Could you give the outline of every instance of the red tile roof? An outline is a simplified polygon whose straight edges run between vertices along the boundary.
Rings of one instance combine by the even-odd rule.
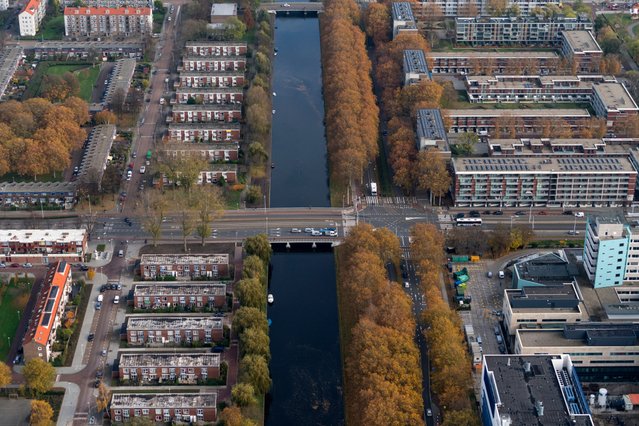
[[[104,15],[122,15],[126,16],[131,15],[138,15],[143,16],[152,14],[152,10],[147,7],[136,8],[128,7],[115,8],[95,7],[65,7],[64,14],[65,16],[80,15],[95,15],[99,16]],[[33,1],[37,0],[30,0]]]
[[[24,6],[26,7],[22,10],[32,15],[34,15],[36,11],[40,6],[40,1],[38,0],[29,0],[29,2]]]

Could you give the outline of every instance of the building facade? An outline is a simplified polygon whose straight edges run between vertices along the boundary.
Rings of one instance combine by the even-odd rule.
[[[155,282],[151,283],[136,284],[134,288],[133,299],[135,309],[159,309],[176,307],[180,307],[189,310],[200,310],[204,308],[220,308],[225,306],[226,302],[226,293],[227,287],[225,283],[221,282],[194,282],[173,284],[165,282]]]
[[[120,8],[124,7],[141,8],[145,7],[149,8],[153,7],[153,0],[82,0],[83,6],[95,8]],[[71,7],[77,4],[77,0],[62,0],[60,4],[66,7]]]
[[[166,385],[166,382],[181,384],[192,384],[205,383],[209,379],[220,379],[220,354],[216,353],[168,353],[164,352],[146,353],[119,353],[119,380],[141,384],[150,384],[154,383]]]
[[[61,261],[72,262],[83,262],[87,247],[87,232],[83,229],[65,229],[19,230],[5,229],[0,231],[0,261],[20,263],[27,262],[34,264],[49,264]]]
[[[194,56],[205,56],[209,57],[216,56],[245,56],[247,53],[247,46],[246,42],[236,41],[221,41],[203,42],[191,41],[186,43],[184,51],[187,55]]]
[[[216,122],[227,123],[236,123],[240,121],[242,117],[242,113],[241,106],[236,104],[225,105],[223,104],[204,104],[200,105],[188,104],[177,104],[172,107],[171,121],[175,123],[212,123]]]
[[[576,63],[574,64],[576,74],[592,72],[598,72],[599,68],[599,63],[603,56],[603,53],[591,31],[585,30],[580,31],[561,31],[561,44],[560,49],[564,57],[572,60]]]
[[[188,393],[166,394],[159,393],[151,394],[116,393],[112,395],[109,407],[110,418],[117,423],[125,423],[136,417],[142,417],[147,418],[154,422],[162,422],[166,423],[177,422],[195,423],[212,422],[217,421],[217,393]]]
[[[430,79],[430,74],[423,50],[404,50],[403,56],[404,85],[418,84],[422,81]]]
[[[243,89],[239,87],[232,88],[224,87],[198,88],[181,87],[176,90],[176,98],[175,102],[179,104],[193,103],[198,104],[241,104],[243,101]]]
[[[137,8],[129,7],[112,8],[100,7],[66,7],[64,11],[65,34],[67,37],[76,36],[86,37],[103,36],[123,36],[127,37],[137,35],[142,35],[152,33],[153,25],[152,9],[148,7],[141,7]]]
[[[474,51],[457,50],[459,51],[428,52],[427,61],[432,74],[473,75],[493,75],[497,74],[512,75],[526,74],[539,75],[549,75],[556,74],[560,66],[561,59],[557,53],[548,51],[544,52],[530,51],[513,51],[499,52],[478,50]]]
[[[232,56],[206,57],[191,55],[186,55],[183,57],[182,68],[177,71],[204,71],[209,72],[236,71],[244,71],[246,68],[246,57]]]
[[[126,325],[126,339],[128,344],[134,346],[170,346],[211,344],[223,340],[223,325],[222,318],[210,316],[199,316],[180,314],[182,315],[139,315],[127,316]]]
[[[210,123],[204,122],[199,124],[181,123],[170,123],[168,130],[168,134],[170,139],[175,142],[201,143],[230,142],[239,142],[240,138],[240,131],[241,127],[239,123],[220,124],[212,122]]]
[[[177,254],[173,255],[169,254],[142,254],[140,260],[140,269],[141,275],[144,280],[155,280],[159,278],[170,276],[181,280],[227,277],[229,276],[229,254]]]
[[[490,13],[488,0],[424,0],[417,3],[414,10],[419,20],[423,19],[423,12],[418,12],[419,8],[426,11],[436,10],[438,14],[440,13],[444,16],[448,17],[489,15]],[[506,7],[510,7],[516,5],[519,9],[519,15],[525,17],[529,15],[533,9],[541,7],[550,4],[559,5],[559,0],[536,0],[524,1],[510,0],[505,3]]]
[[[623,285],[630,241],[630,231],[628,226],[616,216],[598,216],[594,217],[588,216],[586,222],[586,232],[583,253],[584,270],[596,289],[597,288]]]
[[[237,161],[239,157],[239,145],[236,143],[223,143],[220,142],[212,144],[185,144],[181,143],[167,144],[165,146],[165,153],[174,157],[174,158],[183,157],[200,157],[208,162],[227,161],[225,162]]]
[[[639,112],[639,108],[623,83],[605,83],[594,85],[591,101],[591,105],[597,116],[605,119],[608,127],[612,129],[615,133],[624,134],[627,126],[627,120],[631,117],[635,117]]]
[[[56,339],[57,329],[61,324],[66,305],[70,297],[72,284],[71,265],[63,261],[50,267],[45,278],[27,328],[22,344],[26,361],[37,358],[49,363],[52,357],[52,346]]]
[[[417,33],[416,22],[412,10],[412,4],[408,2],[393,2],[391,5],[391,10],[393,30],[393,38],[394,38],[401,33],[411,32],[409,33]]]
[[[54,41],[38,41],[33,44],[28,46],[25,50],[33,54],[35,59],[42,60],[91,59],[90,56],[97,52],[99,56],[104,60],[125,57],[135,59],[141,59],[143,54],[143,43],[130,41],[124,42],[108,42],[86,41],[82,42],[66,41]]]
[[[46,14],[46,1],[33,0],[29,0],[18,16],[20,36],[35,36],[39,30],[40,25]]]
[[[595,158],[576,157],[572,158],[494,158],[454,158],[452,162],[454,173],[454,187],[453,192],[456,206],[462,207],[477,206],[523,206],[574,207],[578,206],[615,207],[627,205],[633,201],[637,174],[627,158],[606,156]]]
[[[203,71],[186,71],[180,73],[178,82],[177,83],[178,87],[197,88],[220,87],[243,87],[245,83],[245,78],[243,73],[234,71],[226,72],[218,72],[214,73]]]

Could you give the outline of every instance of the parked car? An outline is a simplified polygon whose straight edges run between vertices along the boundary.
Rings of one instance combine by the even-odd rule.
[[[31,263],[27,262],[28,263],[24,263],[22,266],[25,268],[31,268],[34,266]]]
[[[517,211],[516,213],[515,211],[515,216],[522,216],[526,215],[526,212],[524,211]]]
[[[471,210],[469,213],[469,216],[473,218],[476,218],[481,216],[480,212],[475,210]]]
[[[503,270],[500,270],[498,273],[498,277],[501,279],[504,279],[505,278],[505,274]]]
[[[89,342],[93,341],[95,337],[94,333],[90,333],[88,336],[88,340]]]
[[[306,233],[312,233],[314,229],[312,228],[305,228],[304,231]]]
[[[4,263],[0,263],[0,268],[6,268],[6,264]]]
[[[107,354],[107,350],[105,349],[104,348],[101,352],[101,356],[105,357]]]
[[[574,214],[572,210],[567,210],[563,212],[563,215],[572,215]]]
[[[577,217],[581,218],[585,217],[585,216],[584,212],[575,212],[575,217]]]
[[[297,228],[292,228],[291,231],[291,233],[301,233],[302,231],[301,229]]]
[[[496,211],[492,213],[494,214],[492,215],[499,215],[499,216],[503,215],[503,211]]]
[[[9,266],[14,267],[20,267],[20,264],[16,263],[13,263]]]
[[[547,212],[542,210],[543,211],[539,211],[538,214],[539,215],[545,215],[549,214]]]

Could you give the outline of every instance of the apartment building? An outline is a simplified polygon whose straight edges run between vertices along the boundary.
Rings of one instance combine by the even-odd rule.
[[[25,360],[39,358],[46,362],[51,361],[52,351],[52,346],[56,339],[57,330],[61,323],[66,305],[70,297],[72,284],[71,265],[64,260],[51,266],[48,270],[30,318],[22,344]]]
[[[599,70],[599,63],[603,55],[603,53],[592,32],[587,30],[575,31],[563,31],[560,33],[561,37],[561,43],[560,48],[563,56],[575,61],[575,70],[577,74],[581,73],[596,72]]]
[[[204,308],[220,308],[226,306],[226,297],[227,287],[224,282],[201,282],[196,282],[183,283],[155,282],[147,282],[135,285],[133,295],[133,304],[136,309],[159,309],[176,307],[180,307],[186,310],[200,310]]]
[[[575,283],[565,283],[567,284],[544,286],[529,286],[519,289],[505,289],[502,310],[504,315],[503,324],[509,335],[515,335],[517,329],[535,329],[562,328],[566,324],[588,321],[589,316],[584,307],[581,296]]]
[[[594,426],[588,403],[582,390],[581,382],[569,355],[551,355],[545,354],[536,356],[526,355],[485,355],[483,360],[481,386],[481,418],[483,426],[552,425]]]
[[[204,88],[180,87],[176,89],[176,98],[172,103],[184,104],[189,102],[197,104],[241,104],[243,101],[243,87],[218,87]]]
[[[155,383],[166,385],[166,382],[181,384],[192,384],[205,383],[209,379],[220,379],[220,353],[198,353],[149,352],[137,353],[119,353],[119,381],[128,381],[138,384],[151,384]]]
[[[34,0],[29,0],[21,11],[18,16],[20,36],[35,36],[39,30],[40,25],[46,14],[46,1]]]
[[[516,139],[492,139],[488,140],[489,154],[493,156],[597,156],[603,154],[616,155],[627,157],[627,150],[613,146],[608,147],[604,139],[592,138],[587,139],[563,138],[556,139],[552,138],[520,138]]]
[[[594,85],[591,101],[591,105],[598,117],[605,118],[608,127],[621,134],[625,131],[626,124],[629,117],[634,117],[639,113],[639,109],[635,101],[630,94],[624,84],[616,83],[603,83]]]
[[[147,7],[148,9],[153,7],[153,0],[82,0],[83,6],[97,8],[120,8],[124,7],[139,8]],[[78,3],[77,0],[62,0],[61,3],[62,6],[69,7],[76,5]]]
[[[417,112],[416,126],[417,144],[418,150],[424,150],[432,148],[436,148],[440,151],[449,151],[447,135],[439,109],[419,109]]]
[[[92,59],[88,56],[97,53],[99,57],[103,59],[127,57],[127,58],[138,59],[142,58],[143,50],[143,43],[130,41],[124,42],[108,42],[86,41],[82,42],[72,41],[37,41],[25,48],[25,50],[33,54],[35,59],[40,60]]]
[[[13,262],[17,263],[48,264],[62,261],[71,262],[83,262],[87,247],[87,233],[85,229],[32,229],[26,230],[0,229],[0,261],[9,263]]]
[[[136,63],[135,59],[129,58],[117,59],[109,77],[107,85],[106,83],[105,93],[103,99],[103,103],[110,104],[113,100],[114,95],[117,93],[124,93],[126,95],[121,99],[124,103],[132,81],[135,70]]]
[[[450,132],[455,133],[472,132],[482,135],[492,136],[495,132],[495,126],[508,120],[518,122],[518,136],[540,136],[545,123],[560,120],[564,124],[570,127],[571,131],[576,131],[586,125],[592,117],[587,109],[515,109],[511,110],[501,109],[462,109],[458,110],[445,110],[444,114],[448,116],[451,122]]]
[[[211,278],[228,277],[230,272],[229,267],[229,254],[142,254],[140,260],[140,269],[141,275],[144,280],[155,280],[162,277],[171,276],[181,280],[199,279],[203,277]]]
[[[137,8],[129,7],[112,8],[100,7],[66,7],[64,11],[65,35],[69,37],[123,36],[127,37],[147,34],[152,33],[153,25],[152,9],[148,7],[141,7]]]
[[[628,251],[625,268],[624,282],[627,283],[636,284],[639,280],[639,227],[636,222],[634,224],[628,227],[629,233]],[[639,302],[639,287],[631,286],[624,286],[623,288],[619,287],[615,289],[619,298],[620,303],[629,302]]]
[[[206,42],[190,41],[185,43],[185,54],[193,56],[206,56],[210,57],[215,56],[245,56],[248,51],[246,42],[236,41],[216,41]]]
[[[514,350],[516,354],[527,355],[555,353],[569,355],[578,369],[580,376],[587,381],[611,380],[616,381],[639,381],[639,344],[637,337],[639,330],[639,324],[627,323],[590,323],[566,324],[563,329],[548,329],[540,330],[522,329],[516,330]]]
[[[196,184],[216,184],[220,182],[233,183],[237,182],[238,179],[237,164],[209,164],[206,170],[201,171]]]
[[[588,216],[586,222],[586,232],[583,253],[583,262],[586,273],[595,288],[599,288],[622,285],[624,279],[630,239],[630,228],[618,216]]]
[[[555,52],[551,51],[501,51],[477,50],[473,51],[457,50],[458,51],[428,52],[427,61],[433,75],[443,74],[448,75],[478,75],[482,74],[489,75],[499,74],[510,75],[526,74],[539,75],[552,75],[558,71],[561,60],[560,56]]]
[[[420,22],[424,17],[424,12],[435,10],[447,17],[470,16],[480,15],[483,16],[490,14],[489,6],[489,2],[485,0],[422,0],[415,5],[413,9],[415,14]],[[525,17],[529,15],[534,8],[543,7],[549,4],[559,5],[559,0],[529,0],[525,1],[510,0],[505,3],[508,8],[516,4],[519,8],[519,15]]]
[[[8,9],[9,7],[9,0],[1,0],[0,3],[0,11],[3,11]]]
[[[636,182],[637,172],[626,157],[601,156],[596,158],[575,157],[571,158],[546,158],[540,157],[510,158],[452,158],[452,164],[455,176],[453,192],[456,206],[462,207],[477,206],[528,206],[532,203],[536,206],[562,207],[589,206],[601,207],[605,206],[614,207],[626,205],[633,201]]]
[[[175,142],[201,143],[230,142],[239,142],[240,138],[240,131],[241,127],[239,123],[228,123],[205,122],[201,123],[173,123],[169,124],[168,131],[169,138]]]
[[[209,162],[226,161],[237,161],[239,157],[239,145],[236,143],[229,143],[217,142],[213,144],[198,144],[170,143],[164,146],[165,153],[174,157],[196,157],[198,156]]]
[[[183,55],[182,66],[178,71],[205,71],[209,72],[232,71],[244,71],[246,68],[246,58],[238,56],[217,56],[205,57],[197,55],[187,55]]]
[[[189,314],[176,314],[174,315],[128,315],[125,322],[127,344],[134,346],[170,346],[211,344],[223,340],[223,318],[206,315],[197,316]]]
[[[217,418],[217,393],[212,392],[208,393],[185,393],[167,394],[157,393],[149,394],[121,393],[113,393],[109,407],[110,418],[115,422],[125,423],[136,417],[144,417],[149,419],[153,422],[161,422],[165,423],[178,422],[192,423],[215,422]]]
[[[594,27],[592,22],[586,15],[575,18],[558,17],[548,20],[543,18],[529,17],[459,17],[455,19],[456,31],[456,42],[475,46],[492,45],[536,45],[559,46],[562,39],[560,34],[564,31],[583,30],[592,31]]]
[[[108,160],[110,155],[113,142],[116,136],[116,126],[112,124],[95,125],[92,129],[85,144],[85,148],[82,152],[82,157],[77,176],[79,179],[88,175],[91,179],[95,179],[98,183],[98,188],[101,189],[102,178],[106,169]]]
[[[416,22],[412,10],[412,4],[409,2],[393,2],[391,5],[391,10],[393,29],[393,38],[402,33],[417,33]]]
[[[236,123],[240,121],[242,117],[242,112],[241,105],[235,104],[177,104],[172,107],[171,116],[169,120],[175,123]]]
[[[404,85],[411,85],[420,83],[422,81],[431,79],[430,74],[423,50],[405,50],[403,53],[403,61]]]
[[[233,71],[226,71],[213,73],[206,71],[184,71],[179,73],[179,79],[175,87],[199,88],[220,87],[243,87],[245,83],[245,77],[243,72]]]

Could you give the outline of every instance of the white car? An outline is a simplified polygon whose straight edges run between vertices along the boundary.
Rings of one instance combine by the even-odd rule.
[[[404,284],[405,288],[409,288],[410,286],[409,282],[404,282]]]
[[[584,212],[575,212],[575,217],[577,217],[581,218],[585,217],[585,216]]]
[[[291,231],[291,233],[301,233],[302,231],[301,229],[297,228],[292,228]]]
[[[311,233],[315,230],[312,228],[305,228],[304,231],[306,233]]]
[[[140,174],[144,174],[146,170],[146,168],[143,164],[140,168]]]
[[[283,3],[282,6],[285,7],[290,7],[290,4],[286,3]]]
[[[318,230],[312,230],[311,233],[312,236],[321,236],[322,234],[322,232]]]
[[[132,177],[132,172],[130,169],[128,172],[127,170],[126,179],[128,181],[130,181]]]

